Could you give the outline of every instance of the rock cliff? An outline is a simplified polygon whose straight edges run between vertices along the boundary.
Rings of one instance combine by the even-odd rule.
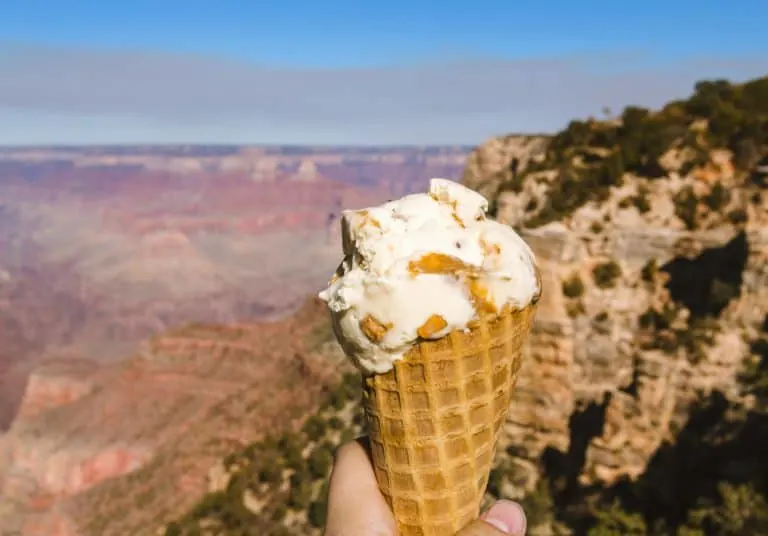
[[[519,135],[511,134],[490,139],[473,150],[468,157],[462,179],[463,183],[486,196],[492,198],[501,183],[507,181],[515,174],[523,172],[531,162],[539,161],[544,157],[549,137],[541,135]]]
[[[768,316],[768,197],[756,158],[743,156],[745,143],[758,151],[768,149],[768,140],[734,132],[730,141],[714,134],[707,120],[680,119],[685,101],[653,113],[628,107],[620,120],[604,123],[575,121],[563,132],[540,143],[522,167],[520,141],[510,137],[496,138],[473,152],[463,182],[493,198],[498,219],[518,229],[537,254],[542,266],[545,290],[504,435],[496,494],[520,498],[533,491],[540,476],[546,473],[554,493],[575,489],[606,488],[640,477],[663,445],[675,442],[695,406],[715,392],[746,408],[751,404],[740,385],[740,376],[753,351],[750,346]],[[689,102],[693,102],[710,87],[703,82]]]
[[[542,457],[548,450],[562,456],[574,455],[573,449],[583,449],[584,463],[578,476],[581,483],[611,485],[622,478],[639,476],[663,441],[671,440],[685,422],[691,402],[715,389],[736,395],[736,377],[749,353],[746,338],[762,321],[768,301],[768,274],[764,259],[768,249],[766,233],[759,229],[733,230],[729,233],[647,230],[612,228],[608,240],[617,246],[602,248],[599,255],[590,254],[587,244],[595,237],[581,234],[564,225],[554,224],[543,228],[522,231],[542,262],[547,298],[542,300],[529,348],[529,358],[522,370],[503,441],[509,447],[511,470],[519,496],[532,489],[541,468]],[[666,292],[661,281],[654,284],[642,281],[642,268],[653,261],[663,267],[677,258],[676,246],[685,240],[687,247],[701,248],[705,253],[739,239],[738,232],[745,232],[748,249],[740,296],[732,301],[719,319],[711,343],[694,357],[684,348],[649,349],[643,338],[641,318]],[[606,259],[616,259],[623,272],[612,288],[601,288],[592,281],[592,268]],[[575,444],[588,425],[579,423],[579,418],[587,414],[591,406],[598,422],[586,445]],[[565,296],[562,285],[576,275],[585,283],[578,299]],[[630,256],[622,254],[628,249],[636,252]]]
[[[46,535],[115,534],[149,534],[156,519],[181,511],[205,491],[208,468],[223,455],[270,432],[290,429],[308,408],[314,407],[325,386],[336,382],[336,368],[320,353],[317,330],[326,331],[324,308],[312,299],[289,319],[275,323],[231,326],[193,325],[165,333],[145,342],[137,356],[119,365],[100,366],[74,360],[53,362],[36,370],[30,378],[18,417],[0,445],[0,534]]]

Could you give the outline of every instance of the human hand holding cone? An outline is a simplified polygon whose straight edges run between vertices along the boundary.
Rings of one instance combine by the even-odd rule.
[[[365,211],[346,212],[342,223],[345,259],[329,289],[320,294],[331,310],[335,332],[344,350],[364,375],[364,405],[369,426],[373,460],[380,489],[393,511],[400,536],[451,536],[477,517],[488,478],[498,435],[507,414],[510,397],[522,359],[522,347],[528,335],[540,292],[540,280],[532,253],[512,229],[485,218],[486,200],[450,180],[432,179],[428,195],[412,196]]]

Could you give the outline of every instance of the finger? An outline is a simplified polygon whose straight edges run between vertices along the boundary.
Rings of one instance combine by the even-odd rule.
[[[524,513],[519,504],[510,501],[502,500],[492,505],[479,519],[471,523],[457,534],[457,536],[524,536],[526,531],[527,521]]]
[[[392,513],[379,490],[366,442],[359,440],[344,444],[337,452],[330,480],[329,491],[329,505],[325,536],[395,536],[396,530]]]

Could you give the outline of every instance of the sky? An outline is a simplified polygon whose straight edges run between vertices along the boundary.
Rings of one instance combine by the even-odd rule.
[[[606,107],[616,112],[628,104],[654,107],[689,94],[698,79],[728,78],[736,82],[768,74],[767,0],[643,0],[438,1],[434,0],[279,1],[265,0],[0,0],[0,144],[177,143],[359,144],[476,144],[491,136],[513,132],[554,132],[572,119],[600,115]]]

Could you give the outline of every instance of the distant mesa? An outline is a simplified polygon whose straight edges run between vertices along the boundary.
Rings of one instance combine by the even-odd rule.
[[[185,258],[196,257],[197,253],[196,249],[187,236],[183,233],[177,230],[162,230],[149,233],[141,238],[141,248],[142,256],[149,258]]]
[[[303,160],[300,165],[296,173],[292,176],[292,180],[298,181],[307,182],[318,180],[319,176],[317,165],[311,160]]]

